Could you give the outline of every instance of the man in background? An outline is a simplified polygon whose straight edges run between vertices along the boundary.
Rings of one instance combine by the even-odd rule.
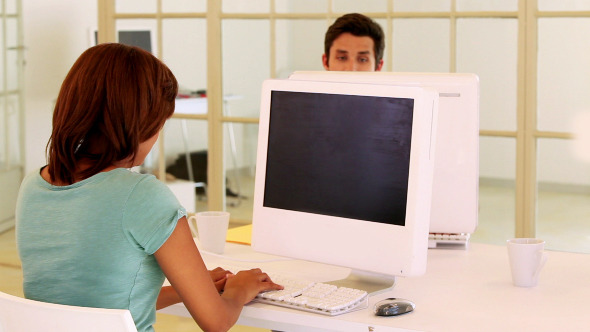
[[[383,31],[377,22],[364,15],[356,13],[351,13],[339,17],[327,30],[324,44],[325,52],[322,57],[323,67],[329,71],[380,71],[383,65],[383,55],[385,44]]]

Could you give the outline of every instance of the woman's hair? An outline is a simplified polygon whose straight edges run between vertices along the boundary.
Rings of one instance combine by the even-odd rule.
[[[49,175],[52,181],[70,184],[98,173],[116,162],[135,158],[140,144],[158,133],[166,121],[173,114],[178,88],[176,79],[170,69],[150,53],[139,48],[115,43],[106,43],[89,48],[76,61],[64,80],[59,93],[53,115],[53,130],[47,146]],[[80,168],[80,161],[85,161],[88,167]]]
[[[335,39],[337,39],[342,33],[349,33],[355,36],[360,37],[369,36],[373,41],[376,66],[383,57],[385,45],[385,38],[384,33],[380,25],[370,18],[364,15],[357,13],[350,13],[339,17],[328,29],[325,35],[324,48],[324,52],[329,60],[330,50]]]

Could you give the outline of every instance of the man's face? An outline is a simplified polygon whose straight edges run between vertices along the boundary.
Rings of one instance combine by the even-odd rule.
[[[322,58],[324,68],[329,71],[380,71],[384,60],[380,60],[376,67],[374,48],[374,42],[369,36],[355,36],[350,33],[344,33],[334,40],[330,49],[329,60],[325,53]]]

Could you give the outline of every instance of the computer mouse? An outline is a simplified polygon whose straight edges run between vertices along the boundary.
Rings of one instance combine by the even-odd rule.
[[[374,307],[374,314],[378,316],[395,316],[403,314],[408,313],[414,310],[415,304],[409,300],[398,298],[387,298],[376,303]]]

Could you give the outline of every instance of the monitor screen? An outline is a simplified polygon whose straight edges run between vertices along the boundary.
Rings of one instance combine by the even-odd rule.
[[[118,30],[118,42],[127,45],[136,46],[145,50],[152,53],[152,30],[141,30]]]
[[[474,232],[478,224],[479,162],[479,80],[476,74],[462,73],[428,73],[362,72],[302,71],[293,73],[288,79],[297,80],[346,82],[381,84],[400,86],[430,87],[439,92],[439,112],[437,128],[436,152],[433,185],[430,232],[448,234],[465,233],[469,234]]]
[[[132,46],[136,46],[145,50],[151,53],[154,53],[153,46],[155,43],[155,35],[151,28],[117,28],[117,42],[120,43]],[[90,35],[90,46],[98,45],[98,29],[95,27],[89,29]]]
[[[374,96],[344,95],[285,91],[273,91],[271,95],[271,115],[269,129],[264,198],[263,206],[275,208],[404,226],[405,223],[414,100],[407,98],[390,98]]]
[[[368,274],[391,276],[406,276],[419,275],[425,273],[434,154],[438,94],[433,89],[409,87],[392,87],[384,85],[277,80],[266,80],[263,85],[262,92],[254,202],[252,245],[255,250],[272,254],[347,267]]]

